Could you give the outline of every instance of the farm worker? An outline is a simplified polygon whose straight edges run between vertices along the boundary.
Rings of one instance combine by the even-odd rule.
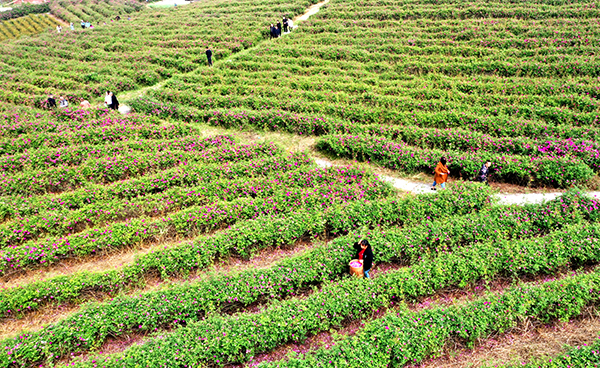
[[[293,29],[294,25],[293,26],[293,21],[292,19],[288,19],[287,21],[289,30],[290,33]]]
[[[207,58],[208,66],[212,67],[213,63],[212,62],[212,52],[208,46],[207,45],[206,52],[205,51]]]
[[[431,188],[432,190],[436,190],[436,184],[440,184],[441,188],[445,189],[446,185],[445,184],[450,173],[450,172],[446,165],[446,161],[445,157],[442,157],[438,163],[435,169],[435,171],[434,180]]]
[[[50,94],[47,99],[47,108],[55,108],[57,107],[56,102],[52,94]]]
[[[112,100],[111,93],[108,91],[107,90],[104,101],[107,108],[112,108]]]
[[[89,101],[84,99],[85,98],[80,98],[80,107],[83,108],[91,108],[91,105]]]
[[[70,24],[70,28],[73,32],[74,29],[74,26],[72,22]]]
[[[288,22],[287,17],[284,16],[283,19],[283,29],[286,34],[288,31]]]
[[[477,176],[477,181],[488,184],[489,185],[487,178],[489,173],[489,168],[491,165],[491,160],[490,162],[489,160],[484,163]]]
[[[111,108],[115,110],[118,110],[119,106],[119,103],[117,99],[116,95],[115,95],[111,92],[110,91],[111,101]]]
[[[363,270],[365,278],[370,278],[369,273],[372,266],[373,260],[373,254],[372,249],[367,239],[364,239],[354,244],[354,248],[357,252],[356,258],[362,261],[363,266]]]
[[[61,108],[64,108],[68,107],[68,103],[67,99],[63,96],[61,96],[60,95],[59,104]]]
[[[91,23],[90,22],[86,22],[85,25],[86,28],[90,28],[91,27]]]
[[[62,27],[59,25],[56,26],[57,33],[61,33]]]
[[[86,25],[86,23],[82,20],[80,24],[82,29],[85,29]]]

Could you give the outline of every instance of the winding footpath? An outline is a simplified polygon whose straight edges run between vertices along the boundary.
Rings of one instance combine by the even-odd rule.
[[[172,78],[169,78],[151,86],[145,87],[135,90],[124,92],[119,95],[119,99],[124,102],[143,95],[150,90],[156,90],[161,88]],[[294,25],[294,29],[298,28],[298,24],[309,19],[313,15],[317,13],[321,8],[331,0],[325,0],[312,5],[303,14],[293,18]],[[226,60],[215,60],[214,65],[216,65],[221,62],[232,62],[237,57],[244,54],[249,51],[254,49],[257,45],[262,43],[261,41],[254,46],[234,54]],[[158,3],[153,3],[153,5],[160,4],[171,6],[175,3],[179,4],[183,2],[186,3],[190,3],[186,0],[164,0]],[[119,107],[119,112],[125,115],[131,112],[131,107],[123,103]],[[291,33],[290,31],[286,33],[283,33],[282,37]],[[193,73],[197,70],[195,70],[189,73]]]
[[[505,205],[515,204],[519,205],[530,204],[537,204],[546,202],[560,196],[563,192],[551,192],[549,193],[536,193],[512,194],[500,193],[495,196],[498,198],[498,204]],[[395,178],[390,176],[378,174],[379,177],[384,181],[389,182],[394,188],[415,194],[431,193],[429,185],[404,179]],[[340,166],[328,160],[318,158],[314,158],[315,162],[318,166],[323,167]],[[588,195],[600,199],[600,192],[595,191],[593,192],[587,192]]]

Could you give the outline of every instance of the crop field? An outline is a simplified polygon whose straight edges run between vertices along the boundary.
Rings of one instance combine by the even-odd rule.
[[[26,16],[0,22],[0,42],[8,39],[17,38],[23,35],[34,35],[43,32],[48,29],[55,27],[58,22],[53,18],[45,14],[31,14]]]
[[[268,39],[268,25],[285,15],[301,16],[315,1],[209,0],[175,8],[151,9],[136,1],[52,1],[49,8],[62,19],[102,21],[121,13],[122,20],[85,30],[43,33],[0,43],[0,368],[43,367],[263,367],[408,367],[594,367],[600,364],[600,200],[591,193],[600,184],[600,62],[600,13],[594,1],[330,0],[294,31],[277,39]],[[441,156],[447,157],[452,179],[447,189],[418,195],[396,189],[389,178],[429,178]],[[373,246],[374,262],[369,279],[349,276],[349,261],[356,258],[355,241],[366,237]],[[517,205],[499,204],[506,187],[525,197],[528,191],[559,193],[549,201]],[[110,89],[133,111],[126,114],[99,107],[79,110],[76,98],[84,97],[97,107]],[[41,109],[48,93],[67,95],[71,108]],[[491,186],[470,181],[485,160],[491,160]],[[206,66],[205,47],[213,49],[214,67]]]

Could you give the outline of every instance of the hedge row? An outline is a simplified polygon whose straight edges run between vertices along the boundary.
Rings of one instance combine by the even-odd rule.
[[[105,184],[138,176],[142,176],[193,162],[218,163],[246,161],[266,157],[283,155],[283,150],[271,144],[258,144],[249,146],[241,145],[222,148],[218,147],[210,149],[196,151],[190,150],[167,150],[156,152],[135,152],[109,157],[102,157],[86,161],[78,166],[65,166],[53,167],[43,170],[33,170],[15,174],[4,172],[0,175],[0,195],[27,195],[47,193],[54,193],[74,189],[89,183]]]
[[[71,166],[80,165],[86,161],[106,157],[117,156],[135,152],[147,153],[151,152],[156,153],[163,151],[176,151],[197,152],[215,146],[228,146],[234,144],[233,136],[218,135],[213,137],[204,138],[200,136],[189,136],[167,140],[131,140],[119,142],[112,144],[70,146],[57,148],[42,148],[29,150],[25,153],[12,155],[3,155],[0,159],[0,171],[12,173],[26,171],[41,170],[56,166]]]
[[[201,162],[194,162],[156,173],[106,185],[94,184],[88,184],[74,191],[51,195],[26,197],[20,196],[4,197],[0,204],[0,214],[2,218],[28,217],[50,211],[78,210],[92,204],[118,199],[125,200],[132,200],[139,197],[163,192],[176,187],[190,187],[215,180],[224,179],[232,180],[243,178],[270,177],[312,166],[312,160],[304,153],[294,153],[285,157],[281,156],[269,157],[237,163],[220,163],[208,164]]]
[[[78,313],[40,331],[21,335],[14,339],[9,339],[0,344],[0,352],[11,351],[11,356],[4,356],[23,362],[32,362],[98,346],[109,336],[114,336],[133,331],[152,331],[201,319],[207,312],[217,310],[236,310],[253,303],[296,294],[308,286],[336,278],[347,269],[347,261],[351,251],[346,245],[351,239],[347,239],[330,246],[319,246],[306,253],[279,262],[268,269],[250,270],[232,275],[219,275],[197,283],[176,286],[166,290],[141,294],[137,297],[120,297],[106,303],[89,305]],[[340,224],[353,224],[357,227],[368,225],[374,227],[382,219],[389,221],[395,220],[397,224],[418,223],[426,217],[468,213],[489,205],[489,193],[485,187],[481,190],[469,192],[465,195],[460,191],[408,198],[397,201],[362,203],[347,203],[347,219],[340,218],[340,210],[330,216],[338,221],[329,222]],[[80,290],[80,283],[95,280],[117,283],[124,279],[131,270],[131,279],[144,275],[146,266],[150,272],[166,266],[165,273],[181,272],[181,263],[192,269],[205,263],[215,245],[235,247],[240,245],[228,239],[230,234],[225,234],[213,243],[210,239],[197,242],[193,247],[184,245],[179,251],[154,253],[140,259],[136,267],[124,269],[123,276],[111,271],[102,275],[82,274],[71,280],[57,278],[54,283],[39,284],[22,292],[26,299],[34,292],[49,298],[60,294],[53,289],[37,291],[43,287],[60,289],[64,294],[72,290],[75,296]],[[247,236],[253,236],[254,229],[264,223],[258,222],[251,226]],[[36,348],[40,341],[47,341],[46,348],[43,352]],[[259,239],[278,239],[266,233]],[[308,222],[295,222],[300,226],[315,226]],[[246,249],[251,249],[259,244],[247,244]],[[17,293],[12,301],[19,302]],[[320,227],[324,222],[315,221]],[[185,248],[191,248],[190,252],[185,252]],[[112,275],[116,279],[108,280]],[[36,305],[34,299],[30,305]]]
[[[528,284],[517,286],[498,294],[493,294],[459,305],[436,307],[415,312],[404,310],[388,312],[385,316],[369,323],[355,335],[342,340],[328,349],[322,349],[299,358],[292,358],[287,361],[260,363],[260,368],[275,367],[384,367],[418,363],[428,358],[438,356],[447,342],[453,339],[459,339],[471,345],[478,339],[508,331],[524,321],[536,321],[546,323],[557,320],[566,321],[581,314],[587,306],[597,306],[600,295],[600,270],[589,273],[570,276],[566,278],[539,284]],[[154,366],[163,365],[167,362],[174,362],[177,367],[183,362],[193,361],[189,356],[198,352],[200,344],[184,344],[181,350],[175,350],[174,341],[160,341],[154,340],[150,343],[130,349],[119,362],[115,356],[104,367],[124,367],[130,364],[129,358],[135,356],[141,363],[151,358]],[[92,363],[88,362],[74,366],[91,367]],[[181,337],[191,337],[196,335],[180,333]],[[547,365],[564,367],[568,365]]]
[[[198,134],[198,130],[188,125],[180,124],[165,125],[159,126],[152,124],[140,124],[127,121],[122,124],[116,124],[106,127],[93,127],[85,129],[76,129],[52,133],[43,132],[20,135],[14,138],[5,138],[0,140],[0,153],[5,154],[14,154],[34,149],[69,146],[87,144],[106,144],[131,139],[171,139]]]
[[[116,198],[92,203],[73,210],[55,207],[36,215],[30,215],[14,218],[10,221],[0,225],[0,249],[8,245],[13,246],[47,235],[62,236],[77,233],[91,227],[105,226],[112,222],[143,216],[155,217],[193,206],[204,205],[219,201],[230,201],[240,198],[261,198],[275,195],[283,190],[305,188],[320,188],[340,182],[350,185],[366,180],[373,180],[372,176],[353,168],[312,169],[302,168],[268,177],[248,178],[233,180],[212,180],[199,186],[185,187],[175,187],[156,194],[151,194],[126,200]]]
[[[553,156],[533,157],[506,155],[481,152],[470,153],[419,148],[379,137],[343,135],[332,135],[319,138],[317,145],[317,149],[342,157],[375,162],[385,167],[410,173],[419,172],[433,173],[435,168],[441,157],[446,157],[451,175],[471,179],[476,175],[485,161],[491,160],[493,164],[491,170],[494,180],[523,185],[548,185],[554,187],[566,187],[578,183],[582,183],[593,177],[593,171],[582,160],[565,157]]]
[[[258,313],[243,313],[231,316],[209,315],[204,319],[130,348],[122,353],[74,364],[79,367],[103,366],[108,367],[127,367],[136,365],[171,366],[223,365],[243,362],[255,354],[268,351],[288,341],[301,342],[309,335],[341,325],[343,321],[363,318],[380,309],[385,308],[395,299],[413,299],[431,294],[445,287],[462,286],[482,278],[490,279],[500,274],[534,274],[540,272],[552,272],[572,262],[600,261],[600,248],[595,244],[600,238],[600,225],[583,224],[555,232],[544,238],[477,243],[427,259],[410,267],[387,273],[370,280],[350,278],[326,285],[309,296],[275,303]],[[452,335],[472,341],[493,332],[501,332],[515,325],[520,318],[531,317],[545,321],[556,318],[565,319],[579,314],[586,305],[597,303],[600,291],[600,272],[552,283],[508,292],[459,307],[428,310],[416,314],[394,313],[372,323],[359,333],[360,340],[349,339],[348,345],[341,343],[326,351],[317,353],[315,358],[292,361],[289,366],[320,364],[330,366],[330,361],[341,367],[350,362],[380,366],[417,362],[437,352]],[[357,343],[364,345],[365,341],[377,342],[367,347],[357,349]],[[383,330],[384,334],[392,333],[392,339],[375,332]],[[146,318],[152,318],[158,309],[153,309]],[[125,314],[121,311],[118,319],[125,320]],[[562,292],[553,294],[555,287]]]
[[[133,263],[120,269],[97,273],[80,273],[36,282],[20,287],[0,291],[0,316],[17,316],[37,309],[49,302],[63,303],[84,294],[98,291],[113,293],[145,282],[146,275],[157,274],[164,279],[172,276],[185,274],[211,264],[218,257],[225,257],[232,253],[246,257],[266,246],[291,243],[300,238],[320,234],[338,236],[356,228],[376,228],[380,226],[406,226],[419,223],[425,218],[430,218],[434,215],[444,217],[466,214],[489,207],[490,192],[488,188],[475,188],[467,186],[455,188],[439,194],[406,198],[398,200],[390,199],[371,202],[348,202],[322,211],[306,213],[302,211],[293,214],[276,217],[260,217],[256,219],[237,223],[229,228],[208,238],[203,236],[168,249],[159,250],[142,256]],[[547,223],[539,223],[539,216],[535,221],[526,221],[527,213],[518,211],[516,216],[502,222],[509,225],[514,234],[531,231],[531,226],[518,224],[532,223],[534,227],[548,228]],[[447,226],[442,226],[441,231],[446,231],[450,227],[464,227],[466,222],[475,226],[474,234],[482,220],[478,215],[470,219],[453,221]],[[544,219],[557,218],[546,209],[535,207],[535,212],[544,215]],[[582,213],[573,206],[568,206],[571,215]],[[432,234],[431,225],[425,225],[423,233]],[[314,260],[321,260],[320,251],[315,251]],[[407,238],[412,240],[411,231],[407,229]],[[559,215],[560,221],[569,221],[564,217]],[[291,258],[288,263],[295,264],[296,260]],[[425,241],[415,237],[416,243]],[[293,229],[288,228],[289,224],[295,224]],[[480,239],[479,234],[471,239]],[[505,212],[499,211],[507,219]],[[306,282],[298,279],[299,284]],[[499,216],[490,216],[492,220]],[[338,267],[332,272],[339,272]]]
[[[305,188],[293,190],[285,188],[271,196],[263,198],[242,198],[227,202],[217,202],[202,206],[195,206],[155,220],[142,217],[129,220],[123,223],[115,223],[103,228],[95,228],[63,237],[49,237],[24,243],[20,245],[0,250],[0,276],[34,267],[38,267],[55,263],[65,258],[75,256],[80,257],[133,245],[153,240],[165,240],[192,236],[200,232],[206,232],[224,227],[241,220],[253,218],[261,215],[287,213],[300,208],[312,208],[316,210],[322,210],[334,204],[352,200],[378,199],[390,194],[389,186],[375,178],[367,179],[362,182],[352,183],[337,183],[315,188]]]

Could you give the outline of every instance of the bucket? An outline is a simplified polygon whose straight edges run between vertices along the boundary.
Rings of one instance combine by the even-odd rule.
[[[350,274],[361,278],[364,277],[363,266],[363,262],[360,260],[355,259],[355,260],[350,261],[349,265],[350,269]]]

